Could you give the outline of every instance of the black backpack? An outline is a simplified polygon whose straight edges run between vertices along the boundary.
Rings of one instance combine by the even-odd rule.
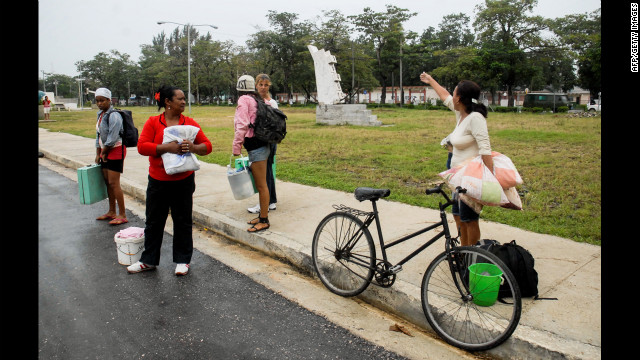
[[[132,112],[128,110],[114,109],[116,111],[120,114],[123,120],[123,129],[120,134],[122,138],[122,142],[125,147],[136,147],[137,145],[139,135],[138,134],[138,129],[135,127],[132,116]],[[109,113],[105,119],[108,124]]]
[[[271,144],[279,144],[285,137],[287,132],[286,129],[286,124],[287,116],[280,110],[266,104],[262,99],[254,97],[257,102],[258,106],[255,123],[248,125],[254,129],[254,136],[258,139]]]
[[[476,245],[487,250],[497,256],[504,262],[514,275],[518,284],[522,297],[534,297],[534,299],[544,299],[538,297],[538,274],[534,267],[535,261],[530,252],[521,246],[516,244],[515,240],[501,245],[500,243],[494,240],[480,240]],[[506,283],[500,286],[499,294],[499,298],[505,297],[509,295],[511,291],[509,284]],[[552,299],[557,300],[557,298],[543,298],[546,299]]]

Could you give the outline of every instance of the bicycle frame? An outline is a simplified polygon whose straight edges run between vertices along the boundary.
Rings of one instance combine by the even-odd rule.
[[[392,266],[400,267],[407,262],[433,244],[443,236],[445,236],[446,242],[445,248],[448,251],[450,247],[451,237],[444,209],[453,203],[443,192],[447,201],[444,205],[441,203],[439,204],[440,214],[440,221],[434,224],[398,239],[388,244],[384,243],[376,202],[375,200],[372,200],[373,212],[367,213],[366,217],[361,228],[353,236],[346,248],[350,251],[362,234],[361,229],[368,228],[375,220],[381,250],[384,263],[388,263],[386,249],[390,248],[415,237],[441,226],[443,227],[443,230],[399,262]]]

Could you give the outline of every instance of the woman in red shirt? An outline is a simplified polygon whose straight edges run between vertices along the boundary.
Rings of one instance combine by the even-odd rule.
[[[200,126],[191,118],[182,115],[186,104],[184,92],[176,87],[162,86],[156,95],[158,110],[165,108],[164,112],[159,115],[150,117],[145,124],[139,137],[137,149],[140,154],[149,157],[149,174],[146,200],[145,247],[140,260],[127,268],[128,272],[133,273],[155,269],[159,264],[162,241],[166,220],[170,210],[174,226],[173,243],[173,261],[177,263],[175,275],[187,275],[193,251],[192,226],[192,216],[193,194],[195,190],[194,171],[187,171],[170,175],[164,169],[161,154],[166,153],[185,154],[190,152],[200,155],[208,155],[212,150],[212,145],[201,129],[193,142],[186,139],[179,143],[175,141],[163,144],[164,129],[171,126],[182,125]]]

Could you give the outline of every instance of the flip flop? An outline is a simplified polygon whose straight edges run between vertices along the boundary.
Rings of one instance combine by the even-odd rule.
[[[108,223],[111,225],[118,225],[126,223],[128,223],[128,220],[125,218],[114,218],[113,220]]]
[[[95,219],[98,220],[112,220],[116,218],[116,216],[114,216],[105,214],[100,216],[99,217]]]
[[[258,224],[256,224],[247,230],[248,232],[253,233],[254,233],[266,230],[270,228],[270,224],[267,223],[265,227],[259,229],[254,226]]]

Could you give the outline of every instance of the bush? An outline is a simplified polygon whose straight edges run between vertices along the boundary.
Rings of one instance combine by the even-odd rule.
[[[545,110],[541,107],[523,107],[522,110],[524,112],[536,113],[540,113],[544,111]]]
[[[496,106],[495,108],[495,112],[507,113],[508,112],[517,112],[517,107],[510,107],[500,106]]]
[[[560,113],[564,113],[568,112],[569,108],[566,106],[561,106],[557,108],[557,112]]]

